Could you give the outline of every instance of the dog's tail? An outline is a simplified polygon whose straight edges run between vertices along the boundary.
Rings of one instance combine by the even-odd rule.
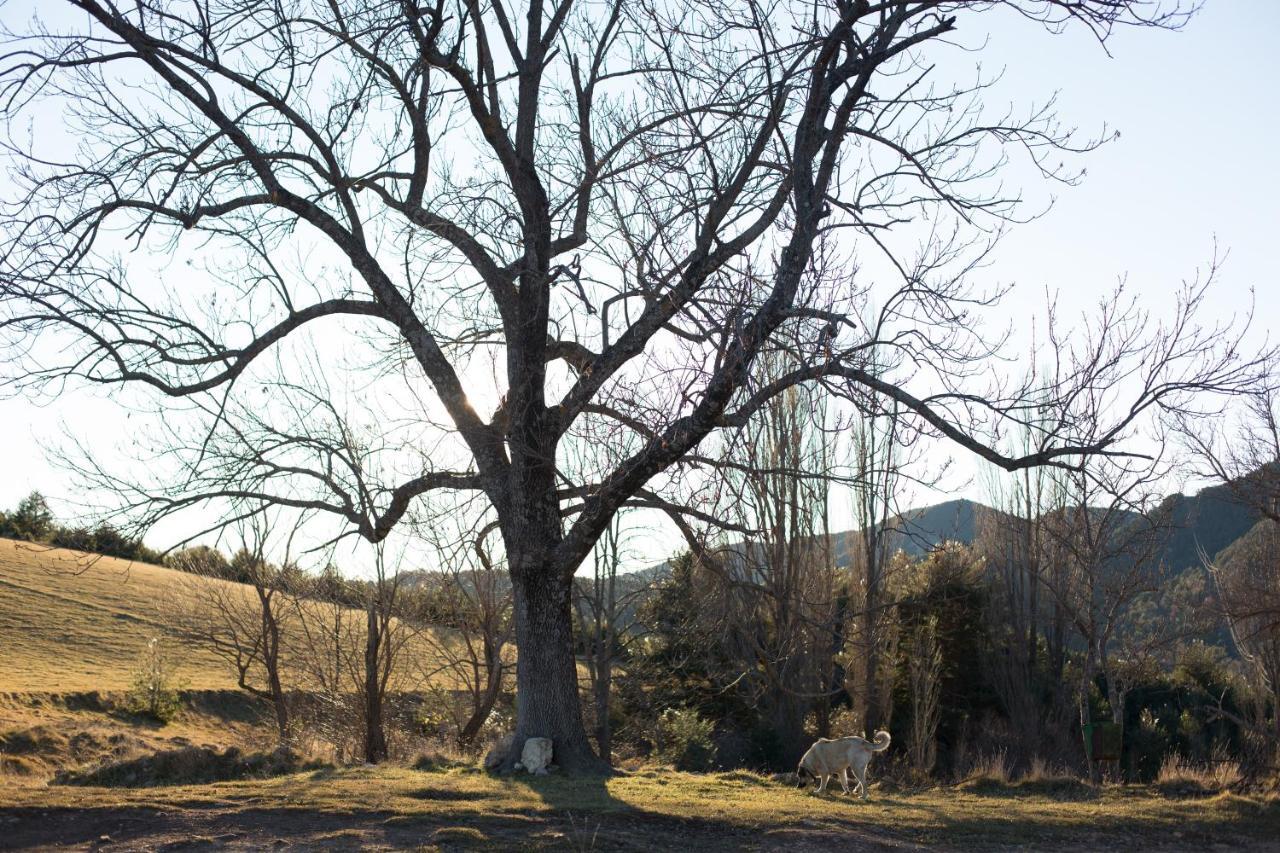
[[[887,731],[881,730],[875,733],[874,740],[870,750],[877,752],[885,750],[889,747],[891,740],[890,734]]]

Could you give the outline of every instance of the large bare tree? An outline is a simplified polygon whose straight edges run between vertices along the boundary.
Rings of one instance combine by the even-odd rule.
[[[816,0],[633,0],[602,3],[489,0],[71,0],[42,4],[36,18],[9,22],[0,86],[8,175],[1,222],[0,327],[15,381],[58,390],[71,380],[139,390],[126,399],[159,409],[154,444],[140,444],[143,477],[94,468],[86,484],[113,486],[140,523],[201,506],[227,520],[281,506],[330,513],[345,534],[380,542],[415,504],[449,493],[499,529],[513,585],[519,707],[515,755],[525,736],[553,737],[562,767],[600,767],[583,730],[572,644],[571,577],[619,509],[633,504],[683,513],[680,489],[720,431],[738,428],[769,399],[803,382],[856,401],[887,397],[919,428],[1013,470],[1111,452],[1150,411],[1182,406],[1193,388],[1231,383],[1239,366],[1231,338],[1190,319],[1196,299],[1180,300],[1171,326],[1123,314],[1089,345],[1063,346],[1052,381],[1061,428],[1040,433],[1031,452],[1010,458],[993,449],[1000,424],[1023,418],[1026,390],[992,378],[997,339],[978,320],[997,294],[971,283],[984,247],[1003,224],[1027,215],[1004,167],[1018,159],[1049,181],[1075,180],[1062,161],[1095,145],[1061,127],[1048,106],[988,109],[983,78],[946,79],[932,61],[967,23],[981,40],[980,14],[1003,8],[1051,31],[1077,24],[1104,38],[1118,24],[1178,26],[1182,13],[1144,0]],[[559,477],[562,441],[569,432],[635,435],[636,450],[572,483]],[[1130,394],[1109,422],[1080,428],[1068,415],[1078,395],[1103,386]],[[786,352],[790,368],[771,382],[744,391],[762,352]]]

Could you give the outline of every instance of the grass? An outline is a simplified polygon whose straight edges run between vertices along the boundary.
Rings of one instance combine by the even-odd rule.
[[[140,656],[152,637],[165,635],[166,613],[181,608],[181,600],[196,595],[195,588],[202,584],[219,584],[246,598],[254,595],[248,586],[206,579],[158,566],[96,556],[24,542],[0,539],[0,694],[111,692],[127,691]],[[163,640],[166,654],[173,665],[175,680],[186,690],[233,690],[237,687],[231,666],[204,647],[169,638]],[[400,659],[405,682],[420,680],[415,673],[440,671],[438,647],[451,639],[434,634],[430,638],[412,637]],[[363,627],[365,615],[346,613],[349,624]],[[436,675],[431,683],[448,686],[444,675]]]
[[[434,844],[439,848],[652,850],[674,846],[704,849],[851,848],[890,849],[924,844],[966,850],[1045,848],[1085,850],[1161,848],[1195,850],[1226,843],[1233,849],[1264,848],[1280,829],[1280,808],[1270,800],[1223,794],[1201,799],[1169,799],[1148,788],[1102,788],[1096,798],[1085,802],[1037,794],[1004,798],[939,787],[906,795],[873,794],[867,803],[836,796],[815,796],[744,772],[698,775],[656,768],[606,779],[494,777],[466,768],[424,772],[400,767],[360,768],[306,772],[264,780],[155,788],[12,788],[0,793],[0,819],[17,817],[18,839],[41,843],[81,843],[112,820],[122,827],[111,838],[149,846],[180,836],[233,831],[264,842],[274,838],[299,846],[321,845],[339,837],[349,844],[398,847]],[[27,817],[38,812],[46,816],[42,823]]]
[[[1091,787],[1044,768],[1014,783],[1003,760],[994,758],[963,785],[900,791],[873,783],[869,803],[832,795],[817,797],[745,770],[702,775],[648,767],[606,779],[491,777],[446,756],[426,756],[415,769],[401,766],[326,768],[298,772],[258,752],[272,737],[261,704],[235,690],[222,662],[197,648],[177,654],[178,675],[189,687],[177,720],[163,727],[113,710],[146,641],[162,631],[161,602],[190,588],[191,577],[165,569],[104,558],[89,562],[70,552],[0,540],[0,838],[11,847],[82,847],[110,843],[146,849],[181,843],[260,848],[277,843],[304,848],[656,850],[660,849],[896,849],[932,844],[952,849],[1182,850],[1267,848],[1280,830],[1280,811],[1271,799],[1222,793],[1214,787],[1227,772],[1171,763],[1160,785],[1139,788]],[[57,771],[80,767],[75,786],[46,784]]]
[[[0,539],[0,693],[60,693],[127,690],[136,661],[150,638],[162,633],[161,607],[167,598],[179,592],[188,575],[168,569],[110,558],[87,558],[74,551]],[[225,663],[203,649],[189,648],[173,654],[177,678],[192,690],[234,689],[234,679]]]

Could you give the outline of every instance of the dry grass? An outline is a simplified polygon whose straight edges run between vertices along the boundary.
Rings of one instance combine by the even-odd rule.
[[[281,770],[227,756],[226,748],[261,749],[266,730],[258,706],[237,691],[189,692],[179,718],[165,727],[114,714],[111,692],[126,688],[137,653],[161,628],[159,603],[191,579],[165,569],[107,559],[85,564],[72,553],[0,541],[0,829],[7,845],[45,847],[97,845],[104,836],[133,850],[197,841],[256,850],[278,842],[299,848],[544,849],[898,849],[924,844],[957,850],[1030,848],[1203,850],[1219,843],[1231,849],[1265,849],[1280,830],[1280,814],[1271,799],[1207,792],[1226,772],[1170,763],[1165,781],[1195,779],[1207,789],[1197,797],[1170,796],[1167,787],[1087,789],[1044,766],[1015,781],[1001,755],[984,761],[964,785],[897,793],[872,781],[870,802],[811,795],[747,771],[700,775],[649,768],[607,779],[489,777],[445,753],[423,757],[418,770],[402,767],[323,769],[263,779],[152,787],[69,787],[44,784],[58,767],[115,765],[144,777],[164,752],[173,778],[217,778],[220,765],[257,774]],[[219,660],[192,649],[178,659],[179,673],[193,688],[226,688],[230,683]],[[114,779],[108,772],[83,781]]]
[[[1176,754],[1167,757],[1162,765],[1156,784],[1159,789],[1167,793],[1196,793],[1205,794],[1229,789],[1240,784],[1243,778],[1239,763],[1220,754],[1209,762],[1195,762]]]
[[[873,785],[868,803],[839,796],[814,796],[745,772],[700,775],[653,769],[606,779],[492,777],[465,767],[426,772],[397,767],[319,770],[264,780],[162,788],[12,789],[0,794],[0,816],[46,814],[43,824],[25,823],[33,842],[76,843],[75,827],[96,832],[110,819],[127,828],[130,843],[148,846],[199,832],[202,826],[243,833],[241,844],[281,839],[298,847],[318,846],[339,835],[353,846],[473,845],[501,849],[780,849],[895,849],[922,844],[961,850],[1026,847],[1082,850],[1133,849],[1200,850],[1219,842],[1235,849],[1264,849],[1280,828],[1280,810],[1271,800],[1223,794],[1195,800],[1166,798],[1149,789],[1103,788],[1095,799],[1083,802],[1038,795],[998,797],[942,787],[906,795],[884,795]],[[61,837],[48,827],[51,821],[64,827]]]
[[[161,607],[189,576],[165,568],[108,558],[87,558],[77,552],[0,539],[0,693],[118,691],[128,689],[133,667],[149,639],[164,632]],[[177,676],[191,689],[222,689],[236,686],[226,666],[205,649],[171,649]]]
[[[188,608],[200,585],[218,584],[234,595],[253,596],[248,586],[207,579],[153,565],[86,555],[64,549],[0,539],[0,693],[60,693],[127,690],[139,656],[151,638],[165,633],[169,614]],[[168,638],[164,645],[177,681],[187,690],[236,689],[231,666],[202,646]],[[403,685],[416,686],[427,673],[435,673],[432,683],[452,687],[441,667],[440,650],[455,640],[434,635],[411,638],[401,658]],[[364,626],[365,615],[347,612],[344,617],[351,625]]]

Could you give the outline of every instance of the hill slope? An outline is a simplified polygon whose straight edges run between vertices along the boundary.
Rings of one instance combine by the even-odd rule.
[[[0,693],[98,691],[127,690],[134,665],[150,638],[162,634],[161,607],[167,598],[178,593],[193,577],[167,568],[109,558],[88,558],[77,552],[0,538]],[[235,682],[226,665],[205,649],[169,647],[180,680],[193,690],[235,688]]]

